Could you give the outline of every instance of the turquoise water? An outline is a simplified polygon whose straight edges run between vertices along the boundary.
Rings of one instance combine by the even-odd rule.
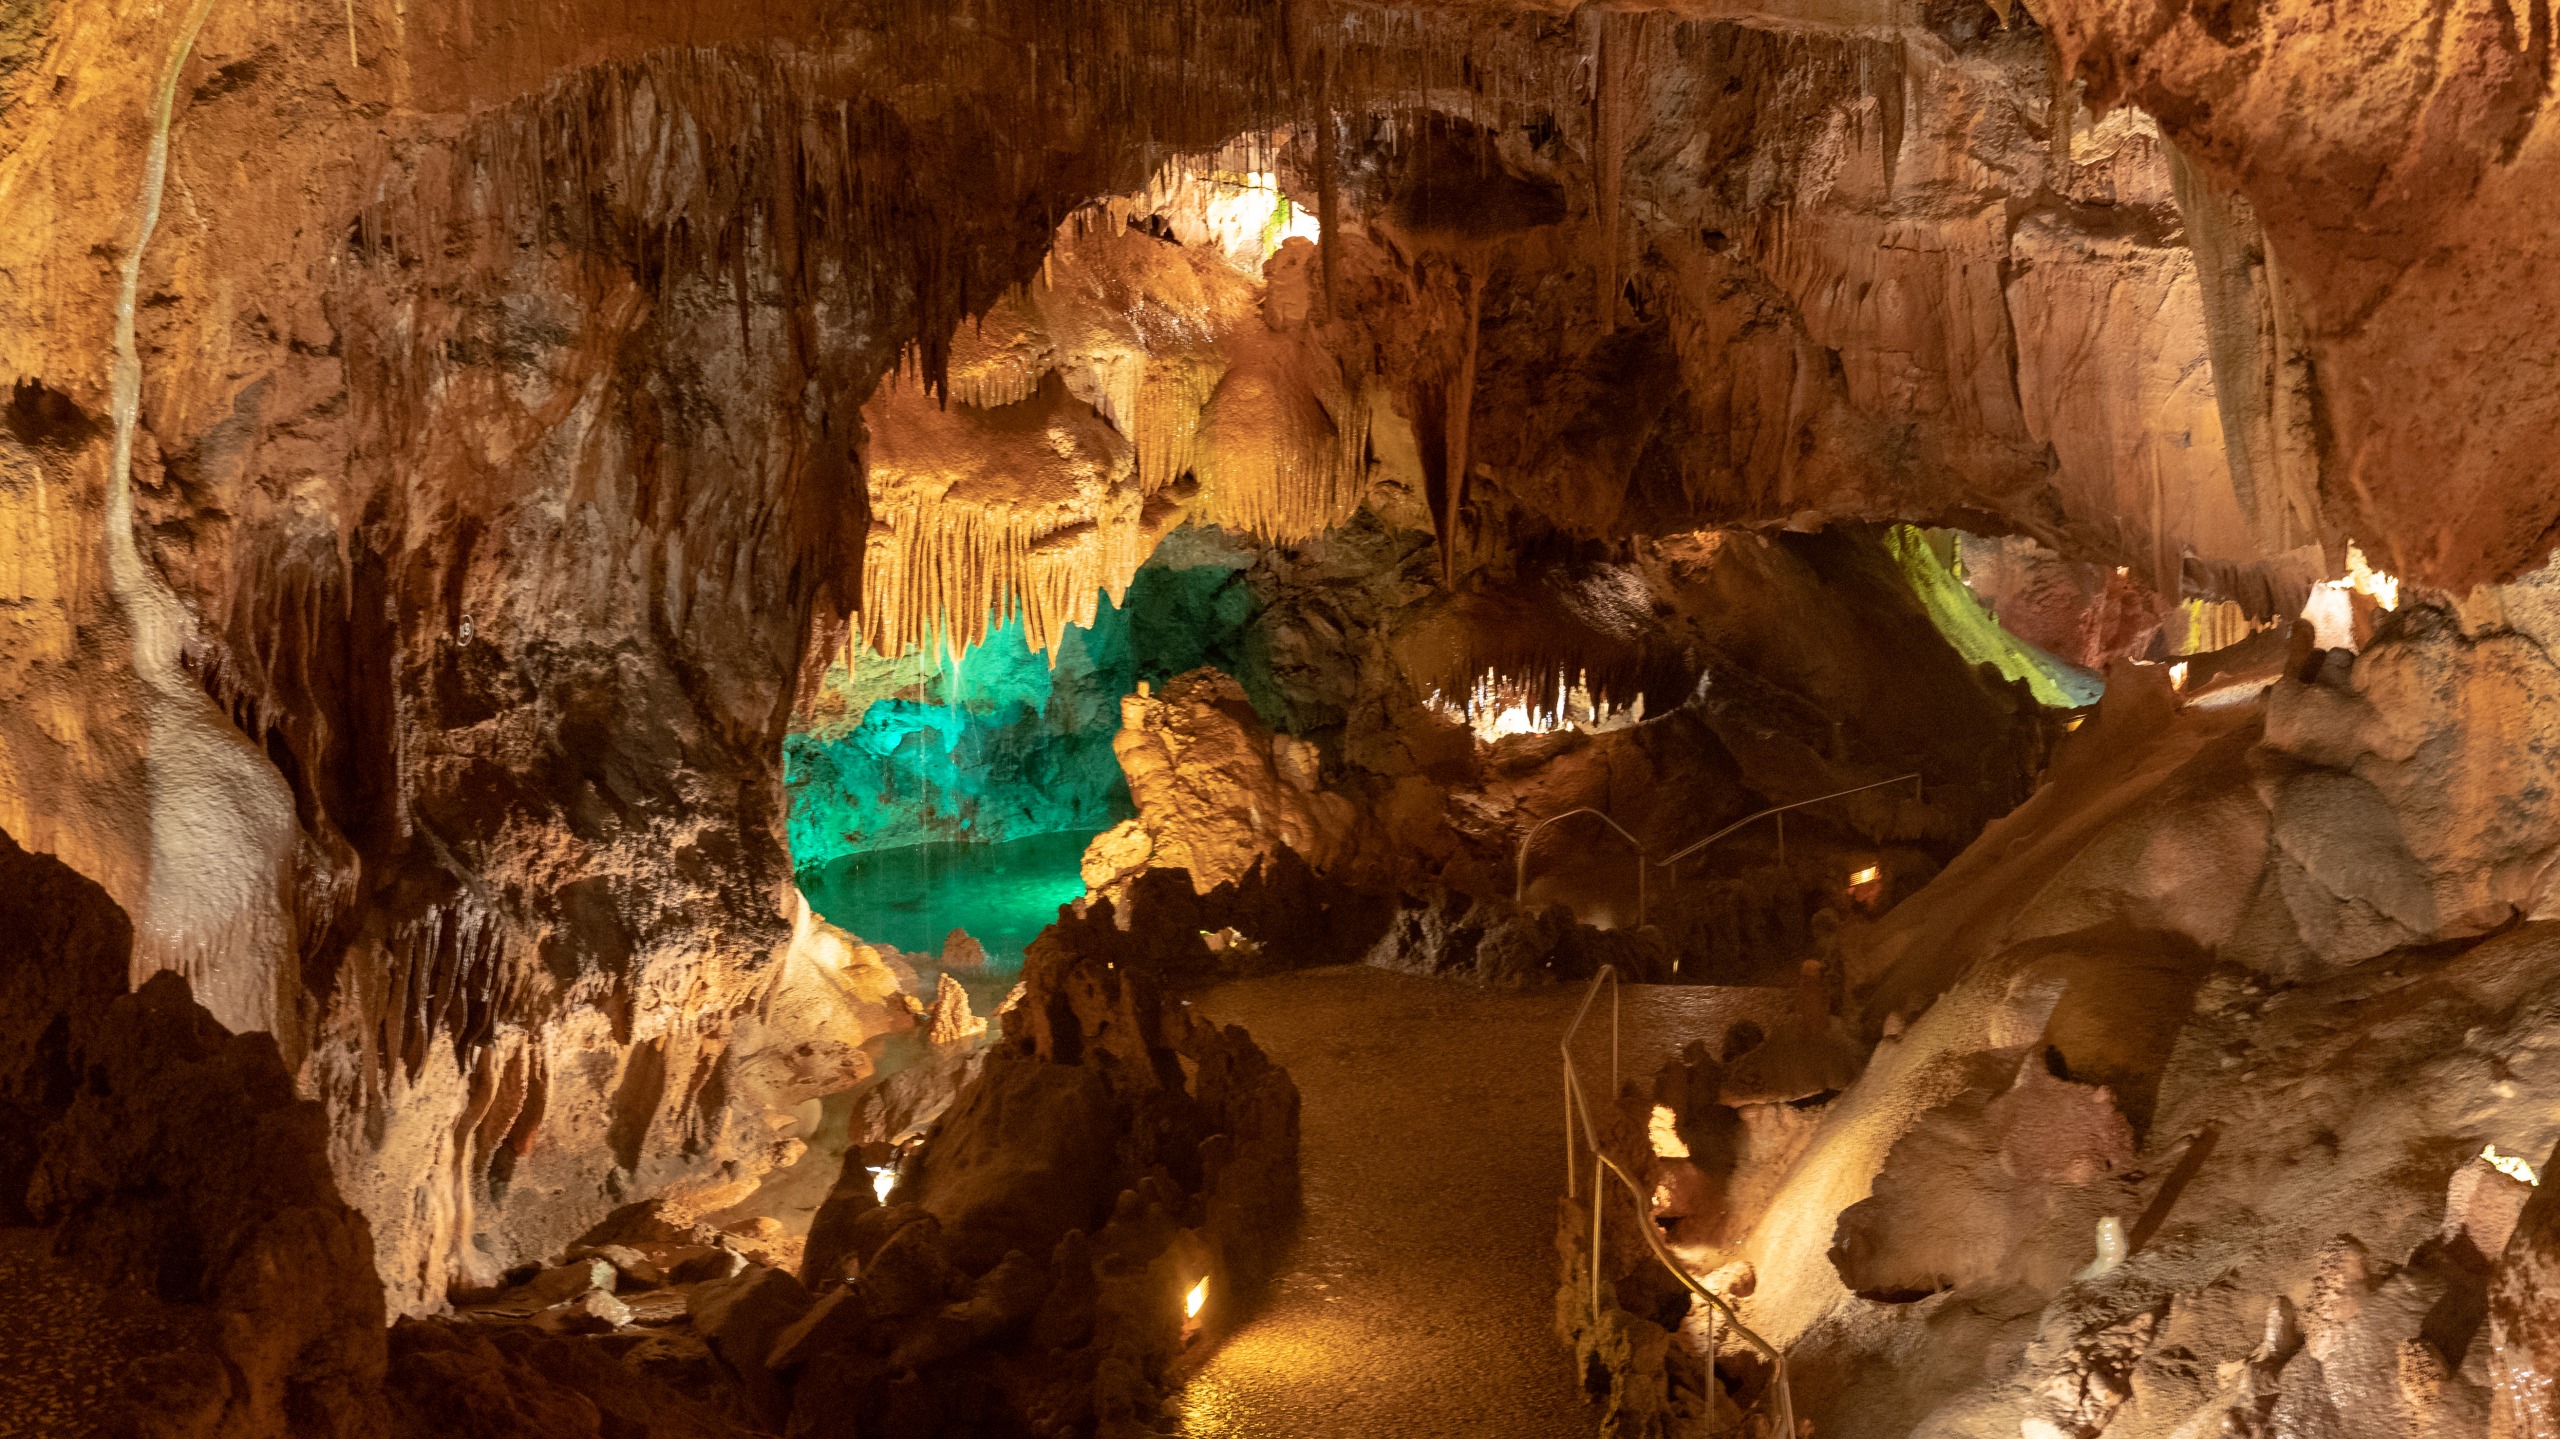
[[[1013,616],[955,662],[927,656],[888,659],[862,652],[828,669],[816,721],[784,740],[789,840],[802,890],[817,913],[855,935],[905,951],[935,953],[955,926],[979,939],[999,967],[1018,964],[1023,946],[1083,891],[1078,861],[1089,838],[1135,812],[1112,747],[1122,696],[1205,664],[1242,677],[1251,692],[1268,669],[1251,650],[1251,628],[1260,608],[1239,552],[1208,542],[1169,543],[1134,579],[1124,605],[1100,604],[1092,627],[1068,627],[1054,657],[1028,648],[1022,619]]]
[[[799,874],[799,885],[814,911],[867,940],[909,952],[939,953],[951,929],[963,928],[986,948],[992,968],[1016,970],[1029,941],[1057,918],[1058,907],[1083,897],[1079,863],[1088,835],[1059,832],[992,844],[937,842],[854,855]]]

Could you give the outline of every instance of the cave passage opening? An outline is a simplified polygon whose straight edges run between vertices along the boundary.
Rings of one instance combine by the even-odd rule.
[[[965,943],[946,951],[956,930],[983,949],[990,977],[1012,976],[1031,940],[1087,891],[1081,861],[1092,837],[1136,813],[1113,747],[1124,697],[1205,665],[1236,677],[1258,698],[1269,691],[1251,629],[1263,606],[1246,577],[1255,549],[1214,529],[1177,531],[1139,570],[1119,603],[1104,595],[1091,626],[1067,624],[1053,653],[1034,648],[1018,611],[955,656],[936,648],[891,660],[857,640],[828,668],[809,718],[784,741],[790,840],[797,883],[813,912],[869,943],[971,969],[980,963]]]

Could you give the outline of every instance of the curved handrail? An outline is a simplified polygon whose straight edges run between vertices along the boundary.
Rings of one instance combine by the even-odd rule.
[[[1734,822],[1658,862],[1663,867],[1669,868],[1727,836],[1761,819],[1782,814],[1787,811],[1866,791],[1910,781],[1915,783],[1915,798],[1921,798],[1924,781],[1920,773],[1912,772],[1898,776],[1764,809]]]
[[[1611,1093],[1617,1092],[1619,1058],[1619,979],[1614,965],[1602,965],[1560,1043],[1567,1094],[1568,1124],[1566,1138],[1569,1198],[1575,1196],[1575,1132],[1578,1127],[1594,1159],[1593,1230],[1590,1256],[1592,1313],[1595,1324],[1600,1313],[1602,1242],[1605,1212],[1604,1172],[1615,1176],[1636,1206],[1640,1230],[1653,1257],[1687,1289],[1710,1305],[1708,1366],[1713,1371],[1713,1324],[1717,1315],[1772,1365],[1770,1388],[1776,1399],[1779,1420],[1776,1439],[1793,1439],[1797,1432],[1785,1353],[1746,1325],[1728,1301],[1697,1279],[1672,1255],[1651,1218],[1649,1201],[1643,1186],[1603,1150],[1573,1055],[1573,1042],[1604,981],[1612,987]]]
[[[1524,835],[1516,851],[1515,870],[1515,903],[1525,902],[1525,882],[1530,848],[1538,834],[1550,825],[1577,815],[1588,814],[1600,818],[1630,844],[1637,856],[1638,892],[1637,928],[1644,928],[1646,913],[1646,883],[1645,868],[1647,860],[1642,843],[1609,815],[1595,808],[1585,806],[1565,811],[1538,822]]]
[[[1668,869],[1731,834],[1759,820],[1815,804],[1908,781],[1915,785],[1915,799],[1923,798],[1925,781],[1919,771],[1766,808],[1744,817],[1661,860],[1652,860],[1636,837],[1604,811],[1586,806],[1568,810],[1535,823],[1522,837],[1515,854],[1515,903],[1525,903],[1525,889],[1530,851],[1536,837],[1551,824],[1585,813],[1599,818],[1629,843],[1637,855],[1637,929],[1645,926],[1648,909],[1647,869],[1656,865]],[[1783,818],[1779,818],[1781,854],[1783,854]]]

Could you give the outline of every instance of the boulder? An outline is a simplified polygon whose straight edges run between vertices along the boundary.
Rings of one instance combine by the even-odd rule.
[[[330,1163],[330,1130],[320,1104],[300,1098],[272,1034],[232,1034],[195,1000],[186,979],[166,970],[126,993],[133,929],[106,892],[51,858],[28,853],[0,832],[0,1223],[44,1227],[55,1256],[101,1282],[127,1284],[200,1325],[221,1372],[219,1384],[134,1392],[145,1412],[169,1401],[194,1414],[217,1413],[223,1433],[280,1430],[289,1414],[316,1433],[379,1433],[383,1428],[384,1306],[369,1224],[342,1200]],[[181,1414],[134,1419],[148,1433],[194,1422]]]
[[[813,1217],[804,1244],[800,1276],[805,1286],[815,1291],[847,1278],[847,1263],[860,1260],[855,1247],[859,1221],[881,1209],[873,1177],[858,1148],[847,1151],[837,1180]]]
[[[982,1081],[961,1096],[918,1161],[918,1172],[908,1183],[918,1203],[941,1220],[952,1262],[974,1273],[990,1268],[1012,1249],[1046,1254],[1069,1229],[1096,1227],[1112,1197],[1114,1161],[1122,1119],[1111,1088],[1092,1067],[1005,1054],[992,1061]]]
[[[914,1316],[937,1310],[964,1289],[964,1280],[945,1257],[938,1225],[921,1221],[901,1227],[864,1266],[856,1284],[870,1313],[887,1318]]]
[[[693,1291],[691,1309],[695,1330],[735,1377],[746,1395],[748,1414],[758,1422],[778,1427],[789,1410],[788,1390],[766,1365],[778,1338],[812,1306],[809,1294],[792,1275],[777,1269],[755,1267],[733,1278],[705,1284]]]
[[[1829,1255],[1844,1285],[1869,1300],[1908,1301],[1957,1286],[2024,1283],[2050,1292],[2089,1261],[2098,1218],[2130,1208],[2116,1176],[2135,1155],[2131,1131],[2105,1087],[2076,1084],[2052,1075],[2045,1053],[2036,1049],[2014,1065],[2014,1080],[1997,1091],[1982,1081],[1924,1114],[1892,1147],[1868,1197],[1841,1212]],[[2009,1063],[2004,1053],[1975,1056],[1977,1073]]]
[[[854,1286],[841,1286],[824,1293],[806,1312],[778,1334],[766,1361],[767,1367],[781,1374],[795,1370],[816,1357],[857,1346],[873,1324],[873,1315],[862,1292]]]
[[[639,1250],[623,1245],[607,1245],[596,1250],[594,1256],[612,1265],[620,1280],[616,1287],[656,1288],[666,1283],[667,1276],[664,1270]]]
[[[530,1303],[545,1307],[565,1303],[591,1291],[600,1290],[610,1293],[616,1285],[617,1271],[611,1262],[601,1257],[593,1257],[544,1270],[507,1293],[505,1300],[520,1303]]]
[[[537,1323],[547,1330],[564,1334],[591,1334],[608,1333],[633,1323],[632,1310],[604,1287],[586,1290],[574,1298],[545,1310],[537,1318]]]

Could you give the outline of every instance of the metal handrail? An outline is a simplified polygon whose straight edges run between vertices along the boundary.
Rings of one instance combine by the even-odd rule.
[[[1806,799],[1770,807],[1736,821],[1658,862],[1663,867],[1669,868],[1727,836],[1763,818],[1781,815],[1785,812],[1853,794],[1910,781],[1915,785],[1915,800],[1923,799],[1925,781],[1920,773],[1912,772],[1888,779],[1857,786]],[[1783,855],[1783,818],[1780,823],[1781,854]]]
[[[1795,1439],[1797,1431],[1785,1353],[1746,1325],[1728,1301],[1697,1279],[1671,1254],[1651,1216],[1649,1199],[1642,1185],[1603,1150],[1574,1058],[1573,1042],[1604,981],[1611,986],[1611,1094],[1616,1094],[1619,1082],[1620,982],[1614,965],[1602,965],[1560,1044],[1567,1104],[1566,1155],[1569,1199],[1576,1196],[1575,1130],[1578,1126],[1594,1160],[1592,1243],[1590,1252],[1592,1321],[1597,1325],[1601,1311],[1602,1251],[1606,1201],[1603,1174],[1614,1174],[1635,1204],[1641,1232],[1653,1257],[1687,1289],[1710,1305],[1707,1361],[1710,1381],[1713,1377],[1717,1317],[1772,1364],[1770,1387],[1777,1401],[1779,1424],[1776,1439]],[[1715,1399],[1711,1390],[1708,1402],[1711,1427]]]
[[[1639,840],[1615,819],[1598,809],[1586,806],[1568,810],[1538,822],[1523,835],[1515,854],[1515,903],[1525,903],[1525,888],[1530,850],[1535,839],[1547,826],[1577,815],[1588,814],[1600,818],[1630,844],[1636,855],[1638,900],[1637,929],[1645,926],[1648,910],[1647,868],[1657,865],[1669,869],[1721,839],[1761,819],[1777,816],[1780,857],[1784,857],[1783,814],[1788,811],[1908,781],[1914,784],[1915,800],[1925,799],[1925,780],[1919,772],[1910,773],[1764,809],[1734,822],[1662,860],[1652,860]]]
[[[1600,818],[1632,846],[1637,856],[1638,900],[1637,928],[1643,928],[1646,920],[1646,865],[1648,860],[1641,842],[1610,816],[1598,809],[1585,806],[1563,812],[1538,822],[1524,835],[1516,852],[1515,869],[1515,903],[1525,903],[1525,882],[1530,847],[1537,835],[1550,825],[1577,815],[1588,814]]]

